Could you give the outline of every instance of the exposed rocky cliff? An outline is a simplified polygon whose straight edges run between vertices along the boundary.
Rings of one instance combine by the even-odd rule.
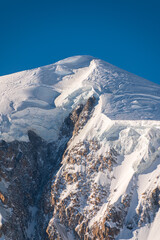
[[[44,190],[44,187],[47,183],[50,175],[54,168],[56,169],[56,164],[53,153],[54,151],[54,145],[49,145],[33,132],[29,131],[28,133],[30,141],[29,143],[16,141],[8,143],[4,141],[1,141],[0,146],[0,165],[1,187],[1,197],[0,208],[3,214],[3,218],[1,227],[0,231],[1,235],[6,239],[33,239],[34,234],[37,227],[37,219],[36,217],[40,208],[39,204],[41,200],[41,196]]]
[[[60,166],[62,156],[71,137],[77,133],[80,128],[82,128],[85,123],[88,119],[95,104],[95,97],[90,97],[84,107],[82,104],[77,106],[69,115],[65,120],[60,130],[58,145],[56,142],[48,143],[31,130],[28,133],[29,142],[22,142],[16,141],[8,143],[4,141],[1,141],[0,146],[0,173],[1,181],[0,204],[1,211],[5,213],[3,219],[0,229],[0,236],[2,236],[6,239],[20,240],[21,239],[48,239],[48,236],[46,232],[47,226],[52,214],[54,207],[51,201],[51,181],[54,174],[56,173]]]
[[[2,77],[0,77],[0,208],[0,240],[104,240],[120,240],[124,239],[137,240],[159,240],[160,231],[159,227],[160,215],[160,104],[160,86],[122,70],[103,61],[87,56],[76,56],[51,65]]]

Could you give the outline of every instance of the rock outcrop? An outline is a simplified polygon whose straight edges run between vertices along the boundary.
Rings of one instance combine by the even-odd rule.
[[[52,177],[56,172],[60,166],[62,156],[65,150],[66,145],[73,134],[75,127],[78,128],[83,125],[85,120],[81,121],[83,115],[82,113],[88,111],[88,115],[90,114],[95,98],[93,97],[88,100],[85,106],[79,104],[65,120],[60,130],[59,141],[61,141],[61,145],[54,143],[48,143],[34,132],[30,130],[28,133],[29,142],[25,142],[15,141],[8,143],[4,141],[0,141],[0,178],[1,182],[0,203],[0,210],[5,213],[2,222],[0,230],[0,236],[4,236],[6,240],[39,239],[48,239],[46,232],[47,225],[54,208],[52,198],[52,205],[50,199],[50,190]]]
[[[153,240],[159,240],[160,196],[160,86],[118,68],[101,60],[88,56],[75,56],[50,65],[1,77],[0,78],[0,209],[0,240],[119,240],[124,239]]]
[[[36,216],[39,210],[39,205],[42,193],[45,185],[49,179],[50,174],[56,164],[53,155],[49,153],[51,149],[51,146],[49,145],[33,132],[29,130],[28,134],[30,142],[20,142],[16,141],[8,143],[1,141],[0,146],[0,171],[2,191],[0,194],[0,200],[1,198],[0,207],[2,212],[5,212],[2,223],[1,230],[0,228],[1,235],[5,236],[5,239],[11,239],[16,240],[21,239],[32,239],[35,231],[37,227]],[[54,145],[52,145],[52,152],[54,150]]]

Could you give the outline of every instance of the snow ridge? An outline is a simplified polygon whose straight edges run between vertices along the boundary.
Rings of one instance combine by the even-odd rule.
[[[99,100],[100,112],[112,120],[160,120],[160,110],[159,106],[160,100],[160,86],[159,86],[144,79],[129,73],[101,60],[88,56],[77,56],[68,58],[53,64],[35,69],[4,76],[0,77],[0,124],[1,138],[7,141],[11,141],[15,139],[20,140],[28,141],[27,130],[34,130],[39,135],[49,142],[55,141],[60,127],[66,116],[80,103],[85,103],[88,98],[93,95]]]
[[[119,209],[125,213],[125,224],[117,225],[106,215],[106,221],[115,232],[117,239],[156,239],[158,228],[158,223],[160,214],[157,208],[160,189],[160,105],[160,86],[98,59],[88,56],[74,56],[50,65],[1,77],[0,78],[0,138],[8,142],[15,140],[28,141],[28,131],[31,130],[48,142],[60,141],[59,138],[62,125],[67,116],[81,104],[85,105],[88,99],[94,99],[96,103],[91,112],[83,111],[84,115],[88,113],[88,119],[85,115],[79,120],[82,127],[78,129],[67,145],[68,155],[63,157],[62,166],[56,176],[54,189],[58,189],[58,181],[61,185],[60,191],[56,193],[59,200],[57,206],[57,215],[62,209],[61,202],[71,196],[76,198],[69,202],[71,208],[67,211],[73,210],[74,204],[80,204],[80,217],[88,218],[88,229],[94,229],[97,223],[103,222],[105,213]],[[50,221],[51,229],[55,227],[60,232],[64,239],[74,238],[73,232],[68,232],[65,226],[56,217]],[[83,222],[76,227],[78,234],[82,234]],[[79,185],[82,189],[82,197],[79,193]],[[0,226],[3,220],[0,213]],[[97,208],[93,209],[96,201]]]

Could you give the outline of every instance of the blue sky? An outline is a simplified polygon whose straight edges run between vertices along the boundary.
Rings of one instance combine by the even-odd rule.
[[[58,1],[50,0],[40,1],[34,0],[0,0],[0,75],[3,75],[19,71],[53,63],[64,58],[75,55],[91,55],[102,59],[128,71],[160,84],[160,78],[159,76],[160,64],[160,0],[147,1],[139,0],[80,0],[56,0]]]

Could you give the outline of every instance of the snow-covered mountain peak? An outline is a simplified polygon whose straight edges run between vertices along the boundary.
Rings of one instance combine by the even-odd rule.
[[[88,98],[93,95],[97,98],[98,104],[100,108],[100,112],[112,120],[160,120],[160,110],[159,106],[160,100],[160,86],[157,85],[135,75],[129,73],[101,60],[88,56],[75,56],[60,61],[54,64],[38,68],[0,77],[0,102],[1,138],[11,141],[16,138],[27,141],[26,131],[32,129],[49,142],[55,140],[63,120],[69,113],[73,109],[80,103],[85,103]]]
[[[160,194],[160,86],[116,67],[99,59],[88,56],[76,56],[65,59],[53,64],[22,72],[0,77],[0,138],[6,141],[0,141],[0,149],[1,153],[0,166],[0,239],[36,239],[58,239],[72,240],[80,239],[91,240],[98,239],[116,240],[129,239],[150,240],[154,239],[159,240]]]

